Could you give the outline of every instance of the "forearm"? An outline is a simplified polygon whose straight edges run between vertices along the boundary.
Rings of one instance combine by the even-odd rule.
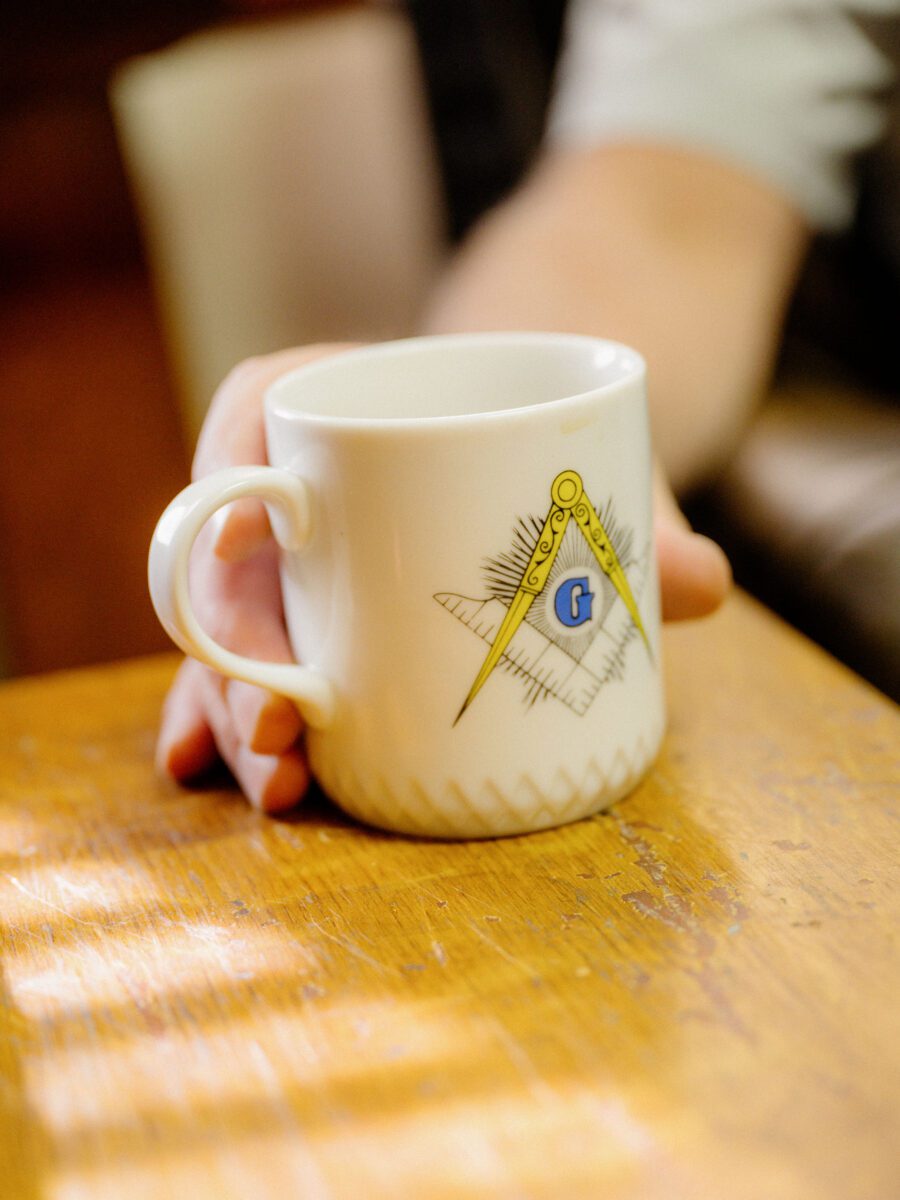
[[[557,329],[607,336],[633,345],[645,355],[650,369],[650,401],[656,449],[677,489],[682,490],[706,477],[728,453],[767,382],[777,348],[784,311],[806,241],[802,220],[779,195],[755,180],[712,159],[660,148],[624,145],[549,154],[514,196],[492,212],[475,230],[442,281],[424,322],[434,332],[508,328]]]

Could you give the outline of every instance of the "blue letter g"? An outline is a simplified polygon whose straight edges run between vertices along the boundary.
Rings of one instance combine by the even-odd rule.
[[[585,577],[565,579],[556,591],[554,605],[556,615],[562,624],[571,628],[578,627],[591,619],[594,594],[589,590],[589,579]]]

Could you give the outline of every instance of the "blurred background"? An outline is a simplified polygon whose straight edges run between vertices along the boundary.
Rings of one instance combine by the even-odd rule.
[[[307,341],[399,337],[409,332],[450,243],[513,184],[538,145],[564,8],[561,0],[454,0],[452,28],[442,17],[442,3],[329,3],[313,0],[44,0],[3,8],[0,34],[0,674],[19,675],[106,661],[169,648],[146,596],[145,554],[158,513],[187,480],[193,440],[214,385],[240,358]],[[872,345],[893,346],[900,310],[897,284],[874,256],[844,242],[814,255],[801,287],[784,366],[788,401],[769,406],[714,492],[694,499],[691,518],[726,545],[744,585],[891,694],[900,695],[900,421],[900,365],[892,352],[878,376],[863,380],[856,366],[876,361]],[[829,294],[848,291],[866,298],[854,321],[828,326]],[[846,469],[850,428],[857,440],[853,470]]]
[[[0,442],[0,629],[3,667],[7,673],[37,672],[156,650],[165,644],[148,603],[144,578],[145,545],[161,507],[186,478],[188,455],[107,96],[108,80],[117,63],[136,53],[157,48],[183,33],[222,16],[222,5],[206,0],[80,4],[42,1],[35,5],[4,5],[0,38]]]
[[[278,243],[260,249],[253,239],[271,205],[290,205],[309,182],[286,178],[281,189],[268,176],[252,194],[260,157],[271,177],[272,155],[259,141],[255,118],[266,105],[278,109],[277,137],[301,98],[286,90],[283,63],[319,4],[213,0],[42,0],[34,5],[5,5],[0,20],[0,483],[0,674],[32,673],[146,653],[170,646],[150,607],[145,582],[146,551],[156,518],[187,477],[193,437],[210,390],[228,367],[246,355],[346,328],[375,337],[404,324],[404,315],[388,314],[370,328],[354,314],[355,293],[367,282],[358,278],[340,311],[341,279],[281,306],[291,263]],[[340,28],[330,34],[338,67],[331,102],[343,104],[341,74],[352,89],[366,30]],[[329,244],[344,235],[341,221],[322,210],[330,179],[320,178],[320,194],[296,214],[324,227]],[[200,42],[161,60],[141,59],[199,33]],[[412,240],[389,276],[399,290],[416,244]],[[381,58],[409,50],[403,35],[382,47]],[[133,65],[117,102],[116,79],[123,64]],[[255,277],[242,276],[243,264],[254,255],[261,261]],[[414,186],[399,215],[423,193]],[[315,276],[315,263],[303,262],[301,277]],[[236,243],[244,221],[244,250]]]

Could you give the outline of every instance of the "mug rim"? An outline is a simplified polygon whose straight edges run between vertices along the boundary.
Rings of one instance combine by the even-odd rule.
[[[340,351],[288,370],[269,385],[264,395],[265,416],[282,421],[299,422],[323,429],[368,431],[463,430],[468,426],[482,428],[486,423],[515,422],[575,406],[589,399],[608,398],[646,380],[646,362],[638,351],[616,340],[575,333],[528,331],[497,331],[416,336],[366,344]],[[611,352],[613,357],[623,360],[629,369],[619,377],[593,387],[535,403],[465,413],[405,416],[354,416],[308,411],[284,396],[297,379],[328,373],[338,364],[357,358],[376,358],[428,352],[439,347],[455,345],[568,346]]]

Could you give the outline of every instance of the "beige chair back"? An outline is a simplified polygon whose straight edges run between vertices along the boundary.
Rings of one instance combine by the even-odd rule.
[[[148,253],[190,433],[196,432],[214,386],[243,357],[309,341],[389,338],[410,333],[442,255],[443,223],[438,177],[413,36],[404,16],[392,10],[362,8],[231,25],[197,34],[165,50],[127,63],[112,82],[112,103],[147,240]]]

